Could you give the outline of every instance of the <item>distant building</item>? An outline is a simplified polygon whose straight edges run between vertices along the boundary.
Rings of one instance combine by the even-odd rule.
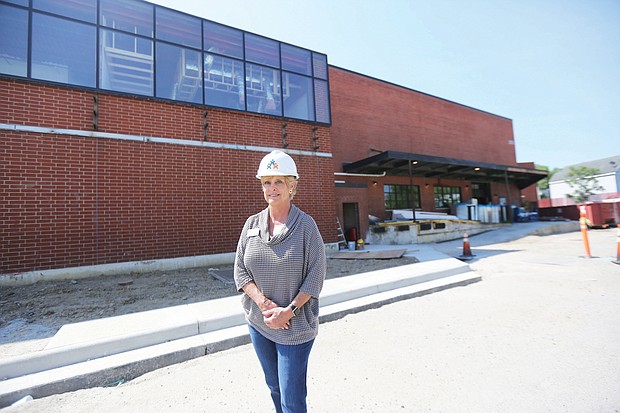
[[[584,167],[597,169],[600,172],[594,177],[603,190],[597,191],[590,197],[589,201],[600,201],[605,199],[616,198],[620,195],[620,155],[610,157],[567,166],[556,173],[549,180],[550,206],[560,206],[575,205],[574,201],[567,195],[575,191],[567,182],[568,176],[572,168]]]
[[[620,155],[610,157],[567,166],[559,171],[550,178],[549,185],[549,198],[539,200],[539,214],[542,219],[564,218],[575,220],[580,219],[580,211],[574,200],[569,195],[575,190],[567,182],[571,168],[585,167],[598,169],[599,173],[593,177],[603,189],[591,195],[586,203],[586,216],[591,226],[604,226],[620,223]]]

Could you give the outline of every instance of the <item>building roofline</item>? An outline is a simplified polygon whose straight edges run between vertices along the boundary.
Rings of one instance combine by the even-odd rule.
[[[598,159],[586,161],[580,163],[569,165],[559,169],[550,179],[551,182],[565,181],[571,168],[587,167],[588,168],[595,168],[599,170],[599,174],[595,175],[596,176],[615,174],[617,170],[620,170],[620,155],[614,155],[614,156]]]
[[[510,118],[492,113],[487,111],[470,106],[457,102],[444,98],[440,97],[398,84],[378,78],[358,72],[348,69],[331,64],[328,64],[328,66],[351,73],[394,86],[410,91],[434,98],[470,109],[487,114],[500,118],[508,120],[512,122],[513,120]]]

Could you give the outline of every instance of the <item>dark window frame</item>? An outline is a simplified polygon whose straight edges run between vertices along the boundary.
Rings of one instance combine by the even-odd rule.
[[[154,39],[144,36],[133,35],[124,31],[118,31],[102,26],[99,30],[99,51],[98,84],[100,89],[126,94],[153,97],[156,89],[155,81],[156,77],[155,60],[156,45]],[[119,63],[112,62],[105,73],[102,67],[117,57],[118,54]],[[113,46],[109,48],[111,56],[106,56],[109,35]],[[118,35],[124,47],[115,47]],[[147,84],[144,74],[150,74],[150,78]],[[145,53],[149,44],[151,54]],[[117,73],[113,72],[115,66],[119,68]],[[124,58],[128,58],[128,63],[123,63]],[[114,86],[115,80],[119,86]],[[104,33],[106,33],[104,42]]]
[[[153,23],[155,10],[152,4],[134,0],[100,0],[100,11],[98,16],[98,20],[100,28],[107,28],[126,32],[135,35],[146,36],[152,38],[154,37],[154,25]],[[134,19],[136,23],[143,23],[141,24],[132,24],[131,13],[140,18],[141,20]],[[120,18],[118,23],[113,18],[117,16]]]
[[[20,7],[14,7],[0,3],[1,8],[6,9],[6,11],[0,15],[0,18],[8,17],[10,12],[15,14],[10,17],[16,17],[16,19],[7,20],[0,28],[0,34],[2,34],[0,41],[0,54],[2,54],[3,62],[7,67],[7,72],[2,72],[10,76],[28,77],[30,39],[29,36],[30,16],[27,9]]]
[[[441,209],[450,208],[458,203],[460,203],[462,199],[461,187],[457,186],[435,185],[434,188],[434,200],[435,208]]]
[[[246,106],[245,77],[245,63],[241,60],[208,52],[203,53],[203,54],[203,92],[205,105],[235,110],[245,110]],[[223,102],[217,105],[216,101]]]
[[[158,41],[162,41],[187,48],[202,49],[203,41],[203,36],[202,19],[182,12],[166,8],[159,7],[155,7],[155,23],[154,27],[155,33],[155,37]]]
[[[155,62],[162,56],[156,72],[155,81],[155,96],[159,98],[168,99],[184,102],[199,104],[203,102],[203,54],[198,50],[171,43],[161,42],[156,42],[155,47]],[[170,57],[176,57],[175,61]]]
[[[217,54],[235,59],[244,60],[244,38],[243,31],[241,30],[210,21],[204,19],[203,24],[203,48],[205,53]]]
[[[42,23],[32,30],[29,35],[31,39],[29,59],[29,74],[31,78],[39,80],[77,86],[94,88],[97,84],[97,53],[96,46],[97,34],[95,25],[72,19],[64,19],[56,15],[41,13],[37,11],[31,14],[31,22],[38,21]],[[89,50],[83,42],[87,39],[87,35],[92,37],[93,42]],[[88,67],[83,63],[85,55],[89,58]],[[43,22],[47,22],[48,31],[38,32],[46,27]],[[41,41],[35,48],[34,39]],[[59,35],[56,37],[50,36],[51,32]],[[80,50],[80,54],[75,53],[75,50]],[[66,75],[66,80],[62,79]]]
[[[406,210],[412,208],[411,197],[411,190],[413,186],[415,206],[414,204],[415,209],[421,209],[420,190],[419,185],[386,184],[384,184],[384,204],[386,210],[396,210],[401,209]]]
[[[284,116],[288,118],[310,121],[314,121],[316,117],[316,109],[314,83],[313,79],[309,76],[305,76],[298,73],[282,71],[283,106]],[[306,83],[306,93],[302,93],[297,100],[293,100],[292,93],[297,86],[303,86],[304,80]],[[307,104],[307,111],[302,115],[300,110],[295,108],[294,103],[299,101],[299,105]],[[305,97],[305,103],[301,99]]]

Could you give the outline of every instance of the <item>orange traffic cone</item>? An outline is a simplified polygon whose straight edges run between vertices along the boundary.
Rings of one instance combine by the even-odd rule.
[[[591,251],[590,253],[590,248],[588,236],[588,232],[586,218],[586,208],[584,204],[579,207],[580,215],[580,228],[586,253],[585,258],[592,258]]]
[[[461,255],[457,257],[458,259],[466,261],[467,260],[471,260],[474,256],[471,251],[470,243],[469,242],[467,233],[464,233],[463,244],[463,250]]]
[[[618,224],[617,227],[617,256],[615,261],[612,261],[613,263],[618,264],[620,265],[620,224]]]

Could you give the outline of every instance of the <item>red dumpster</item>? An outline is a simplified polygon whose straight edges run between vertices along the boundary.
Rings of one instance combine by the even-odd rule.
[[[584,204],[586,208],[586,218],[589,227],[598,228],[605,228],[619,223],[620,221],[618,214],[620,210],[620,200],[607,200],[602,202],[588,202]]]

